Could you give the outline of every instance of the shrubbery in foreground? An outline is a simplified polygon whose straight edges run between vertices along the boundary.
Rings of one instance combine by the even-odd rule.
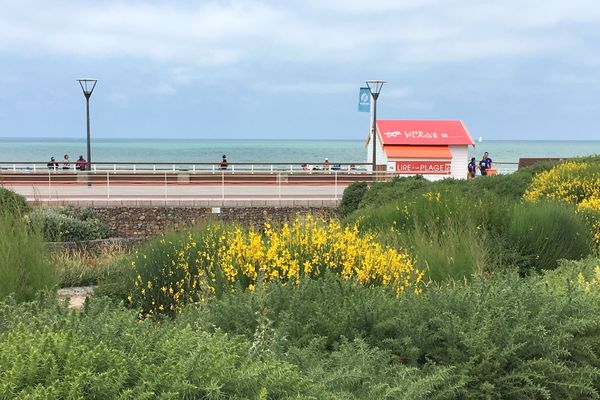
[[[276,283],[258,285],[255,291],[227,292],[200,305],[188,305],[177,319],[155,322],[150,319],[139,321],[136,311],[115,307],[114,303],[96,299],[77,314],[44,298],[30,304],[0,303],[0,398],[160,398],[397,399],[598,399],[600,388],[600,270],[596,259],[568,263],[545,275],[522,278],[514,273],[474,279],[471,283],[432,285],[418,295],[408,290],[399,296],[389,287],[366,287],[328,273],[320,279],[302,279],[299,285]]]

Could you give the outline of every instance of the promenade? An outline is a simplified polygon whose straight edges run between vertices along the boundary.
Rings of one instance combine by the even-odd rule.
[[[338,204],[348,183],[333,184],[323,183],[319,184],[237,184],[233,185],[207,184],[200,185],[170,184],[165,185],[149,184],[115,184],[111,186],[96,184],[89,187],[85,184],[56,184],[52,185],[42,184],[6,184],[2,186],[23,195],[28,201],[47,204],[72,204],[80,206],[181,206],[214,207],[227,206],[252,207],[257,206],[332,207]]]
[[[65,172],[61,171],[29,173],[21,171],[6,171],[0,174],[0,186],[14,191],[24,196],[29,202],[53,205],[62,204],[73,204],[79,206],[140,206],[253,207],[277,206],[286,207],[333,207],[338,205],[346,187],[356,181],[372,181],[372,175],[365,173],[330,171],[323,171],[319,173],[278,172],[270,173],[234,173],[229,171],[212,173],[191,173],[187,171],[128,172],[124,171]]]

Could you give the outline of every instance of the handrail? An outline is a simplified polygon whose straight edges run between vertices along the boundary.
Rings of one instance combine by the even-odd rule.
[[[213,163],[199,162],[94,162],[90,172],[94,174],[109,171],[114,174],[121,174],[125,173],[142,174],[147,173],[158,174],[166,171],[172,174],[189,173],[194,175],[209,174],[213,175],[222,172],[226,174],[276,174],[280,173],[299,174],[316,174],[320,172],[346,172],[354,174],[362,174],[371,172],[371,163],[337,162],[330,162],[327,167],[322,162],[314,163],[284,162],[233,162],[229,163],[225,169],[221,168],[220,162]],[[64,169],[63,162],[55,162],[55,167],[48,167],[49,162],[16,161],[12,162],[8,161],[4,162],[0,161],[0,173],[8,171],[14,173],[41,173],[50,172],[63,174],[71,172],[80,173],[86,171],[79,171],[75,162],[70,162],[68,167]],[[511,162],[495,161],[494,165],[499,174],[514,173],[518,168],[518,162]]]

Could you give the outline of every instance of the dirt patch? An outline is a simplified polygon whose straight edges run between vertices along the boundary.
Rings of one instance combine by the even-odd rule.
[[[81,309],[87,297],[94,292],[95,286],[84,286],[82,287],[76,287],[62,288],[57,291],[59,298],[65,299],[69,299],[69,308],[74,309]]]

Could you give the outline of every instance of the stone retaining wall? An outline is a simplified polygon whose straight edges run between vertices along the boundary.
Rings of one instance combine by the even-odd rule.
[[[337,212],[334,208],[260,207],[250,207],[246,208],[240,207],[222,208],[214,215],[211,208],[177,207],[95,207],[96,211],[101,214],[113,232],[114,236],[134,238],[147,238],[170,229],[182,229],[210,219],[239,222],[247,226],[261,227],[266,221],[273,223],[278,223],[295,218],[298,215],[305,215],[309,213],[328,219]]]

